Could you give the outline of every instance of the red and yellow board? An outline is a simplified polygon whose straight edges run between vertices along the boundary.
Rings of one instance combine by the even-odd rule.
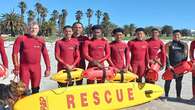
[[[135,82],[130,82],[132,83],[112,83],[96,84],[77,86],[56,89],[54,90],[50,90],[38,93],[24,98],[20,100],[15,104],[14,109],[15,110],[110,110],[123,108],[137,105],[148,102],[155,99],[159,97],[163,94],[163,90],[160,86],[151,84],[139,84]]]

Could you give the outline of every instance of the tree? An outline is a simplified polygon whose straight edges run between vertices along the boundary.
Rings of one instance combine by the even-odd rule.
[[[147,26],[149,27],[145,27],[144,29],[147,36],[150,36],[152,33],[151,32],[154,27],[155,26]]]
[[[166,25],[162,27],[162,34],[165,34],[165,36],[171,36],[173,31],[173,27],[168,25]]]
[[[91,19],[93,15],[93,11],[90,7],[88,10],[87,8],[87,13],[86,13],[88,20],[88,26],[92,25],[91,24]]]
[[[135,32],[136,28],[137,27],[133,24],[130,24],[129,28],[130,36],[133,36]]]
[[[80,22],[82,18],[83,14],[84,13],[80,10],[79,9],[76,13],[75,17],[78,23],[79,22]]]
[[[26,10],[27,6],[25,2],[24,1],[20,1],[22,2],[19,2],[18,8],[19,7],[21,11],[21,15],[23,21],[24,19],[24,14]]]
[[[28,16],[27,21],[28,19],[28,24],[33,21],[34,21],[35,17],[35,12],[32,10],[30,10],[27,12]]]
[[[104,13],[103,15],[103,19],[101,24],[103,29],[103,33],[105,37],[107,37],[111,36],[111,33],[113,29],[117,27],[118,26],[114,24],[109,21],[110,19],[109,15],[107,14],[109,13]]]
[[[46,21],[42,23],[40,30],[40,34],[44,36],[50,36],[54,33],[56,32],[56,28],[54,22],[50,20],[48,21]]]
[[[64,26],[61,25],[62,23],[61,24],[62,20],[62,14],[59,15],[58,24],[58,30],[60,35],[62,31],[62,27]]]
[[[99,25],[100,24],[100,20],[102,15],[102,11],[98,10],[97,9],[95,16],[96,14],[97,20],[97,24]]]
[[[191,30],[187,29],[182,29],[181,32],[182,36],[192,36]]]
[[[45,23],[45,17],[47,17],[48,10],[46,10],[48,9],[42,6],[40,13],[41,19],[41,23],[40,23],[41,25],[44,21]]]
[[[129,25],[125,25],[123,26],[125,35],[131,34],[130,33],[130,26]]]
[[[62,13],[61,24],[61,30],[66,24],[66,20],[68,13],[66,9],[62,9]]]
[[[19,33],[23,33],[23,29],[24,30],[26,29],[26,25],[25,24],[21,19],[22,19],[20,15],[19,15],[13,11],[12,12],[3,14],[1,17],[1,24],[3,28],[3,29],[2,31],[6,33],[11,33],[12,36],[15,37],[15,35]]]
[[[37,21],[40,26],[40,14],[42,10],[42,4],[38,2],[35,4],[35,5],[37,13]]]
[[[56,21],[59,17],[59,12],[57,10],[53,10],[52,14],[51,15],[51,19],[50,20],[54,22],[56,25]]]

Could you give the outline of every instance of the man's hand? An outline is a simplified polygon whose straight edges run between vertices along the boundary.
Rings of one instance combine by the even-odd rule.
[[[73,66],[71,65],[67,65],[67,68],[70,72],[73,68]]]
[[[50,70],[45,70],[45,77],[48,77],[50,74],[51,73]]]
[[[17,76],[20,72],[20,65],[15,65],[13,71],[12,72]]]
[[[132,72],[133,70],[131,65],[129,65],[128,70]]]
[[[92,62],[93,64],[99,68],[103,68],[103,65],[97,61],[96,60]]]

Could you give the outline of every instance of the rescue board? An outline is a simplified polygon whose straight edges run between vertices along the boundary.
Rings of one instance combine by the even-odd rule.
[[[53,90],[44,91],[30,96],[28,96],[18,101],[14,106],[14,110],[114,110],[122,108],[124,108],[141,104],[148,102],[155,99],[159,97],[163,94],[163,90],[160,86],[152,84],[142,83],[131,82],[129,83],[114,83],[94,84],[78,86],[74,86],[65,88],[60,88]]]

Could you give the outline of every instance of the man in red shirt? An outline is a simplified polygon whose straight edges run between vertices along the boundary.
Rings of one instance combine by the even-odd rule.
[[[152,31],[152,37],[146,40],[148,43],[148,50],[149,58],[149,62],[152,63],[155,61],[157,61],[164,67],[166,63],[166,54],[165,47],[164,43],[160,40],[159,36],[160,34],[160,30],[156,29],[158,28],[153,28]],[[149,82],[151,81],[146,81]]]
[[[19,74],[21,80],[25,83],[27,88],[28,88],[29,84],[29,80],[31,80],[32,94],[39,92],[41,76],[41,64],[40,66],[41,55],[42,53],[46,66],[45,76],[48,77],[50,74],[50,62],[47,49],[43,38],[37,36],[37,34],[39,31],[39,27],[37,23],[36,22],[32,22],[29,26],[29,34],[19,36],[15,41],[13,46],[12,59],[14,65],[14,69],[13,72],[17,75]],[[20,56],[17,55],[19,54]]]
[[[73,33],[72,28],[71,26],[65,26],[63,30],[64,36],[65,37],[61,39],[57,41],[56,40],[55,49],[55,57],[58,62],[57,71],[59,71],[63,69],[65,69],[69,71],[71,71],[75,66],[76,68],[76,63],[77,65],[80,59],[79,46],[79,42],[73,38],[71,38]],[[62,83],[58,82],[60,88],[61,87],[66,87],[67,85],[67,83]],[[69,82],[69,86],[73,85],[73,82]]]
[[[128,70],[128,68],[130,65],[130,61],[129,50],[128,45],[124,42],[122,41],[124,37],[124,32],[122,28],[118,28],[114,29],[112,33],[114,38],[116,39],[114,41],[110,43],[110,50],[111,52],[110,57],[108,61],[110,65],[111,66],[116,68],[120,71],[124,71],[124,72]]]
[[[145,71],[148,66],[148,62],[149,58],[148,53],[148,43],[144,40],[145,38],[145,33],[143,28],[137,28],[135,32],[136,32],[136,38],[128,42],[128,46],[131,53],[131,61],[132,71],[137,74],[139,78],[138,79],[137,81],[140,82],[142,82],[142,77],[145,76]]]
[[[7,69],[8,67],[8,61],[6,53],[4,46],[4,41],[0,36],[0,51],[3,64]]]
[[[110,55],[110,47],[108,42],[106,41],[108,40],[103,39],[102,33],[102,29],[100,25],[94,25],[92,28],[92,30],[93,38],[90,40],[85,41],[83,49],[84,55],[84,56],[89,62],[88,68],[92,67],[96,67],[103,68],[104,64],[104,61],[108,60],[108,59]],[[94,83],[94,81],[92,80],[87,80],[88,85],[89,84]],[[104,82],[101,80],[99,81],[97,82],[99,83]]]
[[[192,100],[195,100],[195,71],[193,68],[192,73],[192,89],[193,95]],[[195,40],[191,42],[190,47],[190,58],[191,60],[195,60],[194,55],[195,44]]]
[[[86,36],[82,35],[83,33],[83,24],[79,22],[75,22],[72,26],[73,32],[72,38],[76,38],[74,39],[78,40],[79,44],[80,60],[76,66],[76,67],[81,68],[85,70],[86,66],[85,59],[83,53],[83,48],[82,50],[85,41],[90,39]],[[81,81],[76,81],[77,86],[78,85],[81,85],[83,80],[79,80]]]

